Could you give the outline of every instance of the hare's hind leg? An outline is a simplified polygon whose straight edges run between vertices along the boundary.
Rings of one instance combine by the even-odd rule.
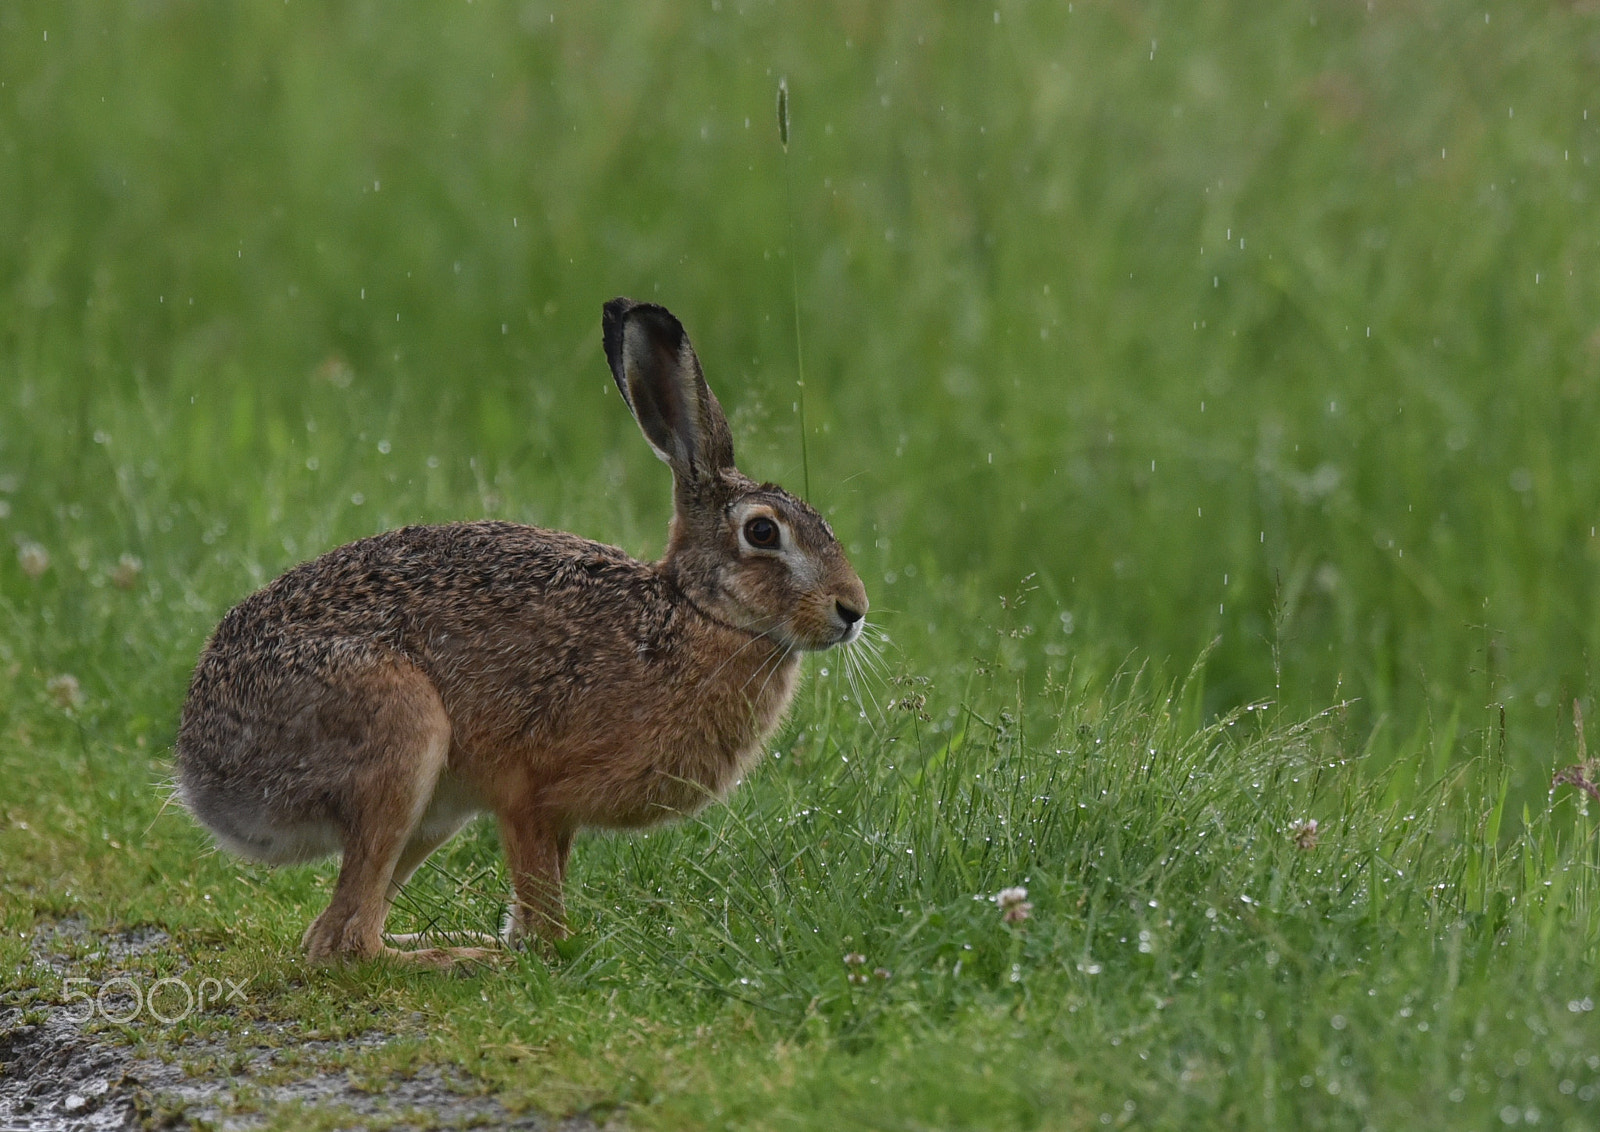
[[[447,965],[455,959],[482,958],[477,949],[433,949],[423,952],[393,951],[382,944],[382,928],[391,900],[391,885],[432,797],[448,755],[451,731],[448,717],[432,683],[417,669],[401,664],[366,674],[340,691],[347,698],[336,731],[349,737],[344,750],[326,754],[344,759],[350,771],[335,805],[343,837],[343,861],[331,904],[308,929],[302,943],[312,961],[372,957],[382,954],[431,966]],[[427,852],[407,863],[407,875]]]

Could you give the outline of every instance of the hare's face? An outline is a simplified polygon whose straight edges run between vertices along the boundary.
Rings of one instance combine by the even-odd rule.
[[[720,600],[729,619],[751,630],[760,631],[792,648],[819,650],[854,641],[860,635],[869,603],[865,590],[825,520],[813,508],[774,485],[764,485],[736,495],[722,510]]]
[[[770,637],[787,649],[819,650],[854,641],[861,633],[868,603],[864,588],[821,514],[773,484],[756,485],[735,468],[731,433],[721,407],[706,383],[683,326],[665,308],[618,298],[604,306],[603,341],[613,377],[653,450],[673,470],[675,510],[667,551],[661,563],[695,600],[738,628]]]

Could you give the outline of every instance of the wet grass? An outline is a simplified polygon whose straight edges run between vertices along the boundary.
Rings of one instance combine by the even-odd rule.
[[[846,8],[808,14],[641,5],[620,21],[537,6],[442,10],[14,7],[0,11],[0,881],[6,994],[50,1002],[21,937],[41,918],[163,926],[183,960],[251,981],[251,1008],[184,1024],[225,1034],[269,1017],[333,1035],[422,1024],[419,1045],[376,1058],[372,1073],[430,1058],[457,1064],[516,1104],[626,1111],[640,1125],[964,1127],[1453,1127],[1525,1122],[1585,1128],[1599,1096],[1594,819],[1550,774],[1587,753],[1573,705],[1593,711],[1600,356],[1595,333],[1600,104],[1590,98],[1600,24],[1590,12],[1498,6],[1053,6]],[[375,969],[306,973],[295,944],[330,887],[331,868],[270,872],[217,855],[160,791],[188,667],[221,612],[281,569],[343,540],[402,523],[490,515],[565,527],[651,555],[664,541],[666,482],[609,388],[598,346],[598,303],[619,292],[666,301],[689,325],[752,475],[802,482],[794,335],[796,286],[807,373],[805,458],[813,495],[848,544],[895,646],[861,698],[822,656],[772,757],[723,809],[645,838],[587,838],[575,854],[575,938],[560,958],[454,980]],[[399,913],[417,925],[492,927],[506,888],[492,828],[473,826],[419,876]],[[1024,884],[1032,918],[1007,925],[991,896]],[[777,79],[793,91],[790,153],[777,146]]]

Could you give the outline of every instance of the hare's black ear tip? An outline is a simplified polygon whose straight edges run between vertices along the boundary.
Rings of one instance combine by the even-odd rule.
[[[631,324],[644,330],[650,339],[676,349],[687,335],[680,321],[666,308],[657,304],[618,298],[606,304],[604,308],[603,328],[606,336],[619,335],[625,324]]]
[[[604,304],[602,315],[602,343],[608,362],[616,373],[620,384],[622,359],[621,354],[623,333],[627,314],[636,304],[630,299],[623,297],[617,297]]]
[[[603,304],[602,337],[607,358],[616,373],[621,374],[624,333],[630,323],[644,332],[645,340],[676,353],[683,345],[687,334],[678,319],[665,308],[656,304],[636,302],[626,298],[620,297]]]
[[[620,324],[628,311],[637,305],[634,301],[625,297],[618,297],[606,302],[603,306],[602,324],[604,328],[608,330]]]
[[[669,335],[680,337],[685,333],[681,323],[667,308],[653,303],[639,302],[623,297],[617,297],[603,304],[602,324],[603,332],[607,338],[620,333],[623,326],[629,319],[640,320],[647,326],[654,336]]]

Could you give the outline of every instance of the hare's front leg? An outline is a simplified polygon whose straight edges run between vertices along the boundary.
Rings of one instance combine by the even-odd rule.
[[[513,881],[514,894],[504,932],[507,943],[515,943],[532,933],[546,940],[559,940],[567,937],[562,891],[573,831],[542,810],[531,808],[504,812],[499,815],[502,836]]]

